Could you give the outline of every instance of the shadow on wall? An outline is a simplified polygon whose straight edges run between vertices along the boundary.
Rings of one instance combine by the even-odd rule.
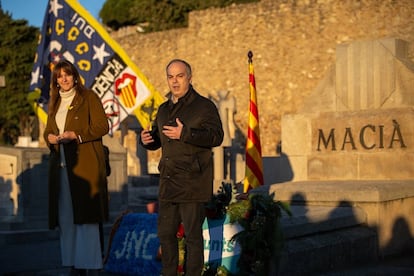
[[[412,232],[408,223],[404,217],[400,217],[395,220],[392,230],[392,236],[389,242],[383,251],[392,256],[395,255],[399,255],[414,256],[414,238]],[[383,257],[385,256],[380,256]]]
[[[346,269],[356,265],[360,265],[364,263],[373,263],[377,261],[377,252],[376,231],[375,227],[369,228],[364,226],[364,221],[356,215],[356,211],[351,203],[347,201],[341,201],[333,208],[317,206],[309,206],[305,195],[301,193],[294,193],[290,199],[289,202],[292,213],[292,217],[286,217],[281,220],[282,227],[285,238],[285,242],[280,261],[274,268],[273,275],[303,275],[316,274],[330,272],[338,272],[338,275],[347,275]],[[373,271],[374,275],[380,275],[379,271]]]
[[[20,189],[20,193],[18,203],[18,212],[23,217],[25,222],[36,220],[36,223],[28,224],[34,228],[47,228],[48,226],[47,222],[48,206],[48,168],[49,154],[42,154],[39,160],[31,160],[30,165],[16,177],[16,182]]]
[[[12,181],[9,179],[4,179],[4,177],[0,176],[0,221],[2,221],[12,216],[17,214],[17,206],[18,208],[17,199],[17,194],[15,199],[13,198],[12,193]]]
[[[279,142],[276,149],[278,156],[264,157],[263,158],[264,185],[268,185],[285,182],[293,180],[294,175],[289,159],[288,155],[285,154],[282,150],[281,142]]]

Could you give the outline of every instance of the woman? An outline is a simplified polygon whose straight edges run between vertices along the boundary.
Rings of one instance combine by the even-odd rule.
[[[108,219],[108,201],[105,158],[102,137],[108,133],[109,125],[101,101],[93,91],[87,89],[82,85],[79,73],[69,61],[61,61],[53,67],[47,124],[44,133],[44,138],[50,150],[49,169],[49,226],[51,230],[59,226],[62,266],[71,267],[71,275],[98,275],[103,266],[102,261],[102,246],[100,241],[99,224]]]

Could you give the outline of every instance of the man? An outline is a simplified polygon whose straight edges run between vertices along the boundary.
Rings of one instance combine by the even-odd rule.
[[[170,91],[167,96],[168,100],[159,107],[156,118],[151,130],[146,129],[141,132],[140,142],[146,149],[153,150],[162,147],[162,156],[159,164],[160,178],[159,190],[158,231],[162,253],[162,276],[176,276],[178,263],[178,243],[176,235],[180,222],[184,224],[186,247],[185,274],[191,276],[200,276],[204,263],[204,253],[202,227],[205,216],[204,204],[210,200],[213,192],[213,172],[212,147],[218,146],[222,143],[224,134],[219,114],[217,109],[213,102],[197,93],[191,85],[192,74],[191,67],[185,60],[175,59],[168,63],[166,68],[167,80]]]

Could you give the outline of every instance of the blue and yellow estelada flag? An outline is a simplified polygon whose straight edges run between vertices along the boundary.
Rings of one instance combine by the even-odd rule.
[[[134,114],[143,128],[147,127],[155,117],[158,107],[165,99],[157,92],[124,51],[109,35],[102,25],[75,0],[50,0],[45,14],[31,78],[29,101],[33,104],[36,113],[42,122],[46,124],[51,72],[54,65],[60,60],[65,59],[73,63],[78,70],[84,82],[85,86],[93,90],[100,97],[109,121],[111,129],[110,134],[118,128],[123,120],[130,114]]]

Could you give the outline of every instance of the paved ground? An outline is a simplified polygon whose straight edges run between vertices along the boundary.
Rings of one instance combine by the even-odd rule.
[[[414,275],[414,256],[407,256],[405,257],[400,257],[392,259],[376,264],[370,264],[343,270],[319,274],[317,275],[324,276],[371,276],[407,276]],[[31,270],[23,271],[15,273],[6,273],[0,275],[9,276],[65,276],[69,275],[69,271],[67,269],[63,269],[55,268],[57,269],[37,270]],[[100,276],[115,276],[116,274],[111,273],[102,271]]]
[[[7,276],[65,276],[69,274],[68,269],[63,269],[59,266],[60,258],[58,241],[54,239],[34,242],[23,242],[2,245],[0,252],[0,275]],[[332,271],[318,275],[325,276],[336,276],[345,275],[354,276],[361,275],[365,276],[369,275],[392,276],[414,275],[414,255],[412,256],[400,256],[396,258],[391,258],[377,263],[367,264],[338,271]],[[104,276],[114,276],[114,274],[103,271],[100,275]],[[49,253],[54,252],[54,254]]]
[[[405,256],[398,256],[393,258],[389,258],[376,263],[368,264],[363,265],[347,269],[320,274],[320,276],[369,276],[405,276],[414,275],[414,255],[409,255]]]
[[[60,265],[60,251],[57,231],[39,230],[33,231],[0,231],[0,276],[65,276],[69,274],[68,269],[62,269]],[[414,275],[414,252],[410,254],[386,259],[375,263],[371,263],[355,266],[346,269],[311,275],[326,276],[371,276],[397,276]],[[106,247],[109,240],[111,226],[109,225],[104,228]],[[101,276],[115,276],[116,274],[103,271]],[[298,225],[299,229],[305,226]],[[140,275],[143,276],[152,276],[150,275]]]

